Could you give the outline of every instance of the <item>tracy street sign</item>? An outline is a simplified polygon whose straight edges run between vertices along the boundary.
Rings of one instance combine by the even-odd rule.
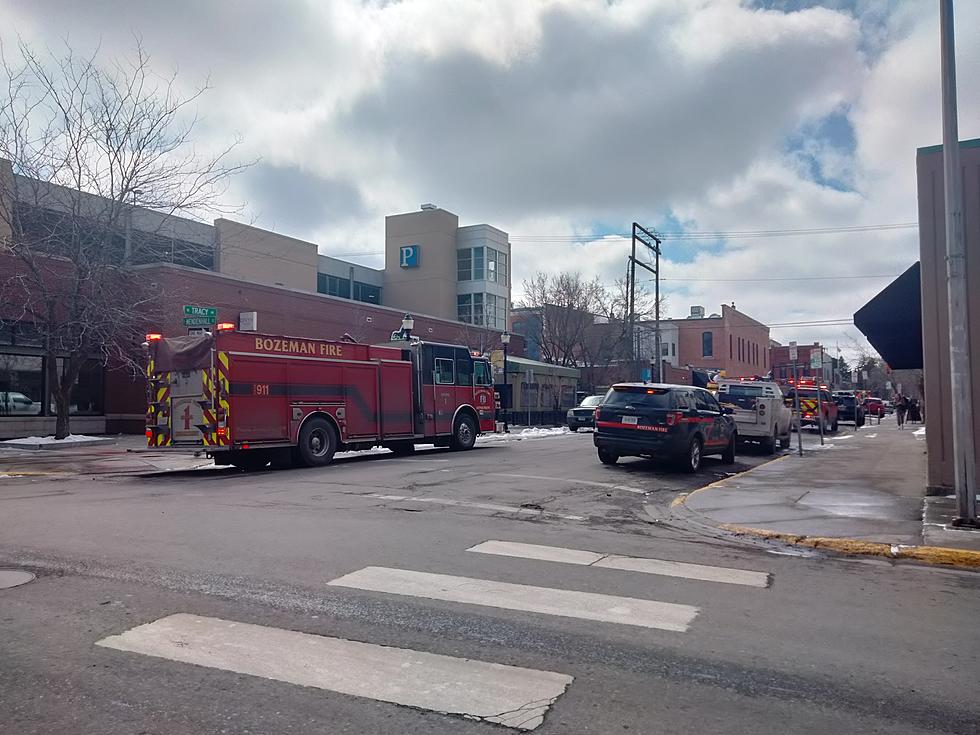
[[[213,324],[216,322],[217,312],[217,308],[213,307],[207,307],[188,305],[184,305],[183,312],[185,317],[194,317],[210,319],[208,323]]]

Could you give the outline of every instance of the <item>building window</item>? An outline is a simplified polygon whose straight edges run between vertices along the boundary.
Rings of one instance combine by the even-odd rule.
[[[351,284],[350,280],[323,273],[317,273],[317,291],[320,293],[350,299],[351,297]]]
[[[672,357],[676,357],[676,343],[671,343],[671,355]]]
[[[85,361],[80,370],[73,387],[70,399],[69,411],[71,415],[101,415],[103,411],[104,386],[103,367],[99,361],[90,359]],[[59,376],[64,368],[64,358],[58,358],[57,365]],[[56,406],[52,396],[50,402],[51,414],[56,415]]]
[[[702,357],[713,357],[713,332],[707,331],[702,333]]]
[[[473,271],[472,280],[483,280],[485,277],[485,260],[484,247],[474,247],[472,250],[472,257]]]
[[[669,353],[670,345],[666,344],[662,344],[661,347],[661,356],[664,357],[668,357]]]
[[[472,323],[472,294],[462,294],[457,296],[457,317],[458,321],[466,323]]]
[[[458,281],[467,281],[472,280],[472,249],[466,248],[457,250],[457,273]]]
[[[452,359],[438,358],[435,361],[435,383],[440,385],[445,384],[451,385],[455,383],[454,366],[454,362]]]
[[[0,354],[0,416],[35,416],[41,414],[43,405],[43,359],[38,356]]]
[[[353,281],[353,299],[362,302],[376,304],[381,304],[381,295],[382,291],[381,287],[356,281]]]

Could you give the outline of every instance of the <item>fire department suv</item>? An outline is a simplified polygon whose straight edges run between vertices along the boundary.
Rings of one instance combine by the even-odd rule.
[[[489,362],[461,346],[429,343],[413,340],[374,346],[350,342],[314,340],[217,329],[214,333],[165,338],[158,334],[147,335],[148,368],[147,446],[203,450],[219,464],[230,464],[247,469],[297,464],[316,466],[328,464],[336,451],[368,449],[380,445],[399,453],[410,453],[419,442],[461,450],[471,449],[479,432],[494,430],[494,396]]]

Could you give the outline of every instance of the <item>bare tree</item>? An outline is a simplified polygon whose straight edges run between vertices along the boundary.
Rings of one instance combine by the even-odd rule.
[[[155,213],[150,235],[141,246],[160,249],[151,232],[165,229],[172,215],[227,211],[219,205],[230,175],[247,165],[227,162],[236,143],[211,155],[198,154],[191,142],[197,119],[192,107],[208,87],[184,95],[179,91],[175,76],[160,79],[151,69],[149,57],[138,43],[130,60],[100,63],[97,55],[79,59],[68,48],[62,56],[40,55],[21,42],[16,65],[0,47],[6,87],[0,95],[0,159],[0,213],[0,319],[34,333],[45,349],[49,385],[57,413],[56,438],[68,436],[71,393],[84,362],[92,357],[135,364],[132,348],[159,298],[138,274],[126,268],[139,244],[132,237],[134,212]]]
[[[598,315],[603,315],[607,306],[607,291],[598,279],[585,280],[580,273],[567,273],[552,274],[538,273],[530,279],[523,282],[524,296],[521,306],[531,311],[535,322],[536,340],[540,347],[542,357],[545,361],[564,366],[575,366],[580,359],[582,346]]]

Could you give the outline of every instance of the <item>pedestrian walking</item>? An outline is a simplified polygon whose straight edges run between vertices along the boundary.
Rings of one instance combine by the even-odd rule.
[[[905,419],[908,406],[907,400],[903,395],[899,394],[895,400],[895,409],[897,422],[900,430],[904,428]]]

